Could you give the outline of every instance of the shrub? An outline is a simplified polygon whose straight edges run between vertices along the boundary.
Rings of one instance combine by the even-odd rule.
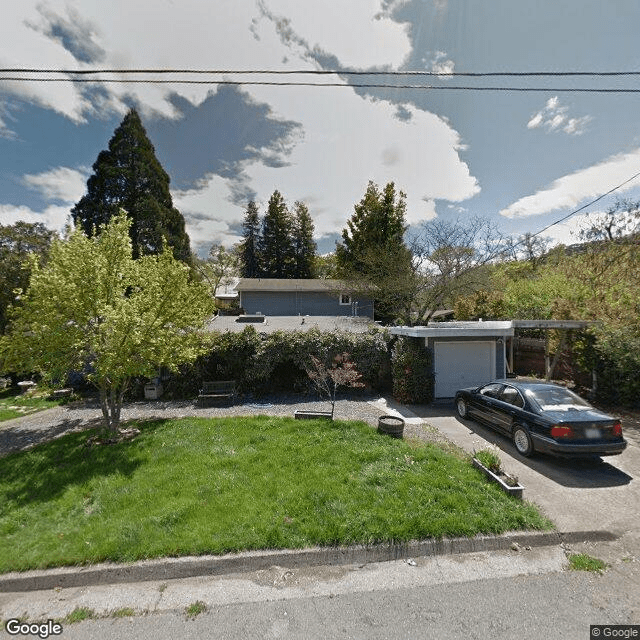
[[[400,337],[393,346],[391,360],[392,369],[393,397],[400,402],[407,404],[427,404],[433,401],[433,388],[432,355],[431,351],[424,347],[421,341],[414,338]]]
[[[169,395],[175,397],[195,396],[203,380],[235,379],[239,391],[261,393],[310,390],[310,383],[305,369],[312,355],[325,361],[340,353],[349,353],[351,360],[362,376],[362,380],[368,388],[382,389],[387,381],[390,366],[388,345],[389,337],[385,331],[378,329],[362,334],[341,330],[326,332],[314,329],[307,332],[295,331],[278,331],[267,335],[258,333],[253,326],[248,326],[242,332],[236,333],[229,332],[212,334],[212,347],[210,353],[202,356],[192,364],[180,368],[178,373],[171,376],[166,386]]]

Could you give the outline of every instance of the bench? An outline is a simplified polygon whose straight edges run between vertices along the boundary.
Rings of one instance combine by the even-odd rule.
[[[236,380],[227,380],[225,381],[204,381],[203,386],[199,393],[197,400],[197,406],[201,407],[222,406],[231,404],[236,393],[235,389],[236,385]]]

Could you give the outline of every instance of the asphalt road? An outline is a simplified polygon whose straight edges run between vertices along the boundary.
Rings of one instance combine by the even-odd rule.
[[[387,567],[377,571],[387,572],[387,577],[375,575],[376,584],[369,589],[356,588],[318,593],[314,588],[303,594],[293,587],[272,587],[280,592],[268,598],[253,598],[248,601],[225,602],[225,595],[208,603],[206,611],[191,619],[186,616],[184,609],[128,618],[90,620],[65,626],[61,637],[70,639],[103,640],[130,638],[154,640],[182,638],[258,639],[273,638],[320,640],[349,638],[362,639],[455,639],[538,640],[545,639],[588,640],[590,624],[640,624],[639,582],[616,570],[600,575],[553,570],[542,574],[505,576],[409,586],[398,580],[397,563],[387,563]],[[191,600],[216,592],[202,585],[190,595]],[[405,566],[405,571],[419,572],[421,568]],[[316,585],[332,585],[320,578]],[[485,561],[490,565],[494,559],[488,556]],[[621,580],[627,584],[627,589],[621,589]]]

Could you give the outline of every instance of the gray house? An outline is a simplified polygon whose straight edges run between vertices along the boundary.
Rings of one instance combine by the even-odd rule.
[[[355,294],[345,281],[329,279],[273,279],[269,278],[257,279],[242,278],[236,287],[240,297],[240,306],[248,314],[261,314],[267,316],[353,316],[373,318],[374,312],[373,299]]]

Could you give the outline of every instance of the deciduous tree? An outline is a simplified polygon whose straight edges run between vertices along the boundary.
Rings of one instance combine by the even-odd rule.
[[[63,240],[54,240],[46,266],[42,267],[34,260],[30,285],[24,295],[23,304],[14,310],[11,333],[3,337],[0,343],[0,358],[5,369],[27,372],[39,371],[49,381],[63,380],[70,371],[89,369],[88,379],[99,389],[101,407],[106,426],[111,431],[117,431],[124,394],[134,376],[154,376],[159,366],[175,369],[180,364],[192,361],[207,349],[203,326],[213,309],[213,302],[204,284],[192,281],[189,267],[174,258],[166,246],[159,254],[145,255],[134,261],[129,230],[132,220],[123,212],[113,218],[89,239],[78,226]]]
[[[0,225],[0,333],[4,333],[7,325],[7,310],[10,305],[16,303],[14,290],[24,289],[28,286],[30,275],[30,264],[28,260],[29,256],[34,255],[38,256],[40,263],[44,261],[55,233],[47,228],[41,223],[31,223],[20,221],[12,225]]]

